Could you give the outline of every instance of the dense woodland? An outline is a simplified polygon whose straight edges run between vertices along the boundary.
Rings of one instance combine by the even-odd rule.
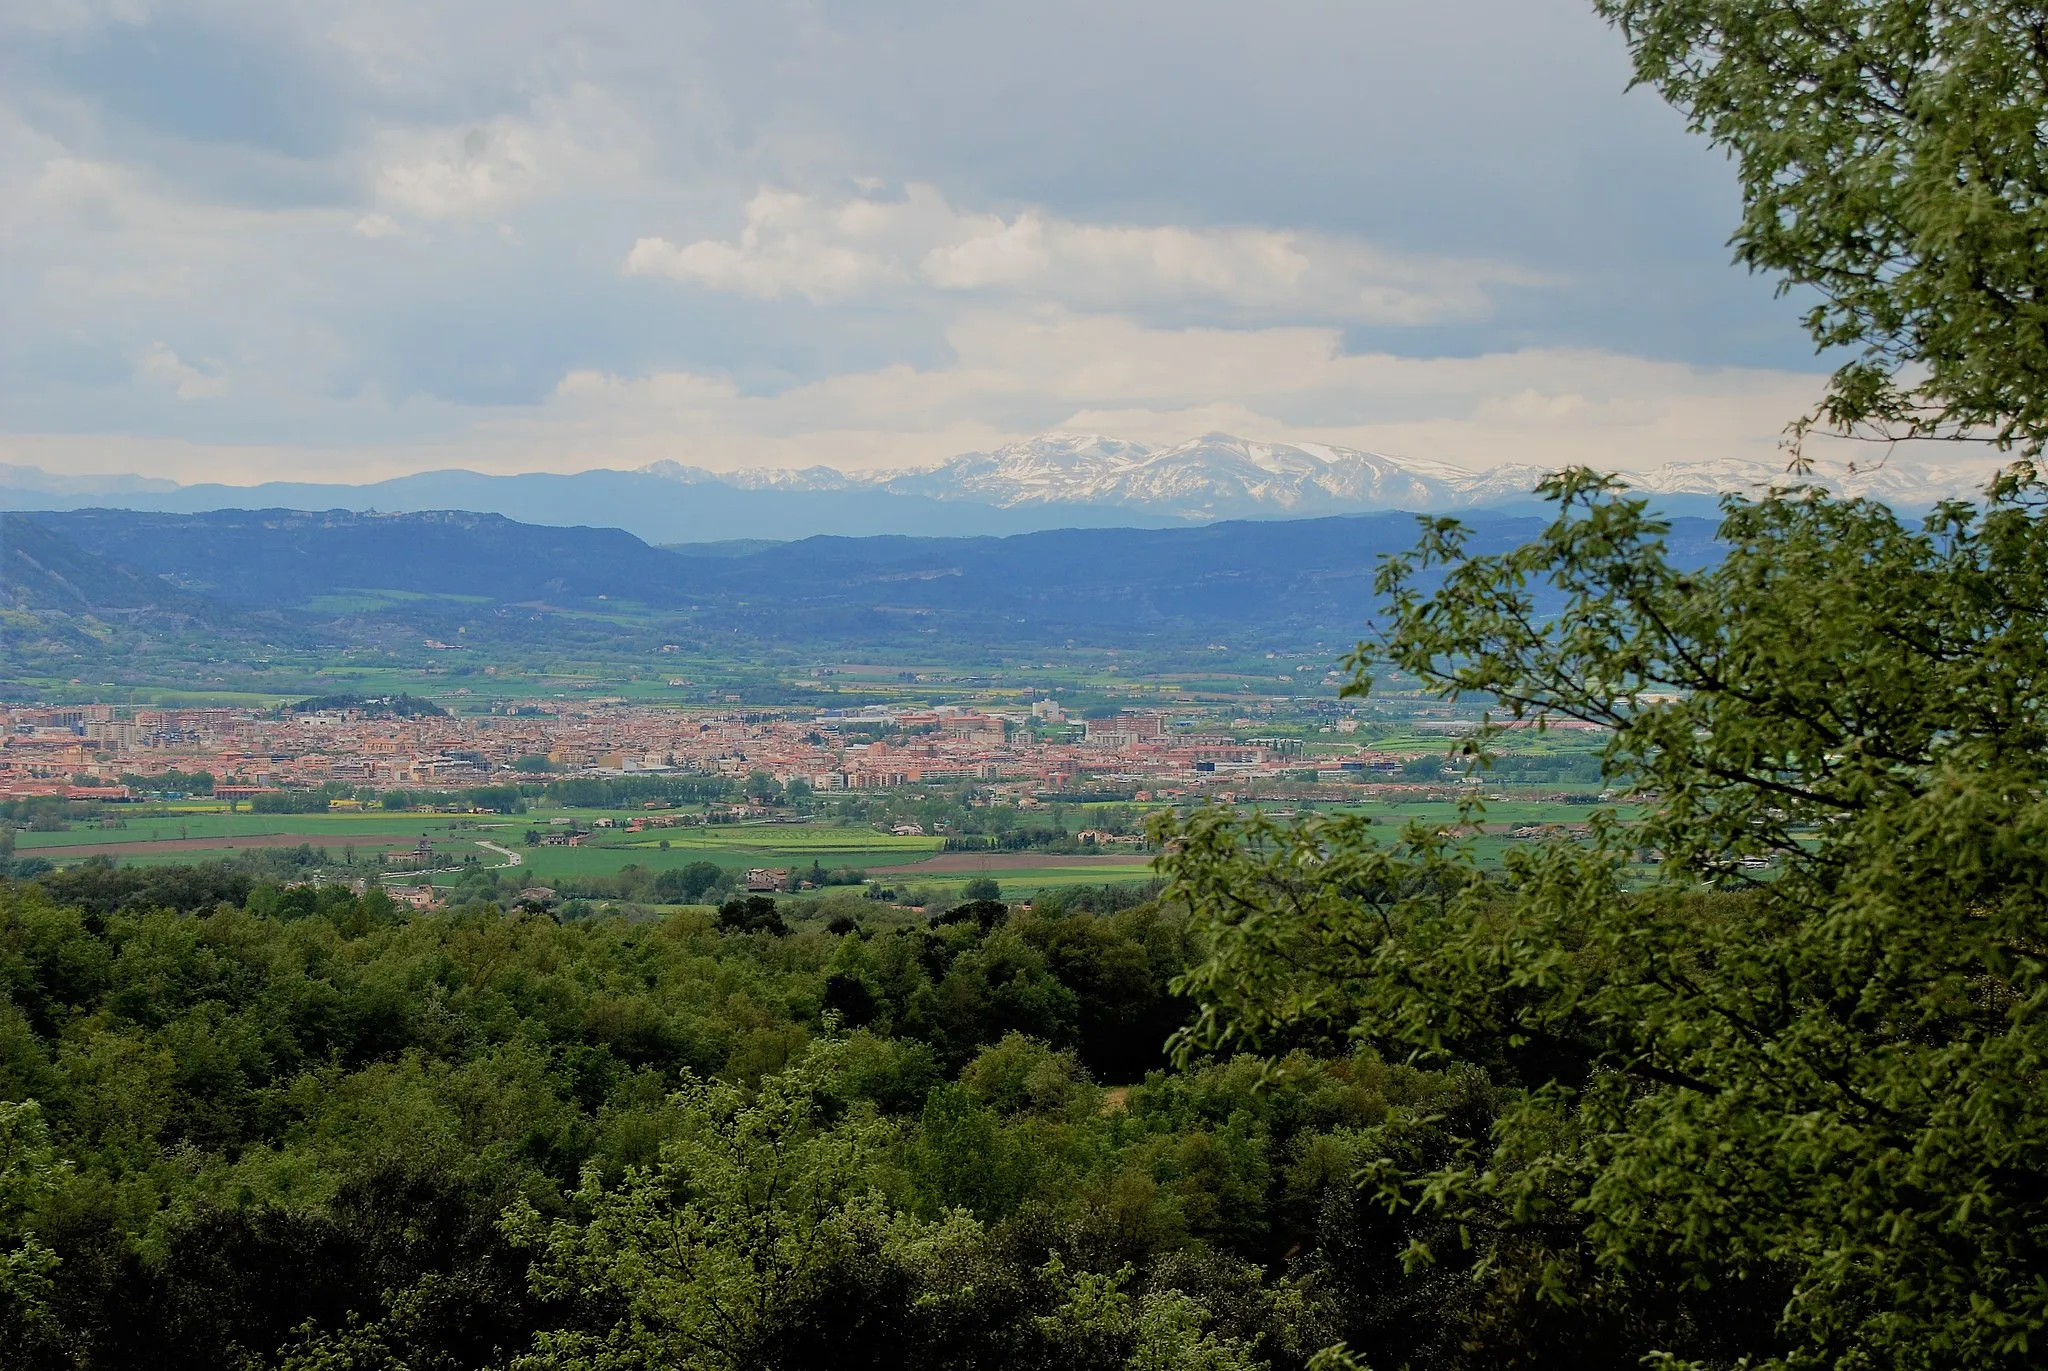
[[[1164,1071],[1163,1045],[1189,1009],[1168,987],[1194,955],[1184,923],[1153,902],[1111,913],[1005,911],[877,929],[729,933],[709,911],[569,923],[487,907],[404,917],[380,896],[254,880],[230,866],[113,870],[102,864],[0,892],[0,1100],[6,1333],[20,1367],[657,1365],[854,1366],[1295,1365],[1339,1337],[1386,1359],[1485,1364],[1459,1346],[1525,1320],[1452,1277],[1400,1270],[1401,1223],[1363,1202],[1349,1179],[1363,1157],[1484,1129],[1492,1091],[1476,1073],[1405,1068],[1364,1052],[1212,1060],[1185,1072]]]

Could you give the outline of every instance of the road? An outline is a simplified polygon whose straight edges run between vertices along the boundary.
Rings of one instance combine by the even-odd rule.
[[[519,867],[523,865],[523,855],[515,851],[486,840],[476,840],[476,845],[506,858],[504,868]]]

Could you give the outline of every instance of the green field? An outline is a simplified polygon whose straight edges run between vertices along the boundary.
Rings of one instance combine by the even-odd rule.
[[[717,824],[627,832],[624,824],[646,812],[543,809],[520,815],[462,814],[382,810],[302,815],[229,814],[216,801],[149,806],[106,825],[82,823],[64,832],[18,832],[16,853],[63,862],[104,854],[124,865],[206,861],[292,840],[328,850],[335,865],[369,869],[427,839],[440,869],[430,880],[453,883],[465,865],[505,869],[515,864],[481,843],[491,843],[517,854],[523,879],[539,886],[612,876],[631,863],[657,873],[707,859],[735,873],[752,867],[858,869],[883,882],[951,898],[970,878],[992,876],[1012,898],[1066,886],[1147,879],[1153,875],[1151,856],[1134,852],[1124,860],[1081,866],[1033,853],[947,854],[945,870],[905,869],[940,855],[943,842],[938,836],[899,836],[860,824],[829,822]],[[1516,844],[1507,831],[1530,824],[1584,824],[1593,806],[1560,802],[1555,788],[1488,789],[1483,801],[1483,830],[1473,841],[1483,860],[1494,861]],[[1369,815],[1393,829],[1414,819],[1439,826],[1457,823],[1457,805],[1448,798],[1397,798],[1313,808]],[[560,833],[565,820],[586,831],[580,846],[525,845],[528,832]],[[594,821],[607,818],[617,827],[590,829]],[[1287,810],[1288,801],[1268,801],[1267,808]]]

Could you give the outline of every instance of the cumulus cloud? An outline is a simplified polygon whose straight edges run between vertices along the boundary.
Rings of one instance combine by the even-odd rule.
[[[833,376],[771,394],[748,394],[726,378],[675,370],[630,377],[583,369],[566,376],[546,406],[492,427],[493,441],[647,460],[676,455],[705,466],[905,465],[936,461],[963,450],[1054,428],[1083,429],[1150,442],[1172,442],[1218,428],[1266,439],[1330,442],[1475,469],[1513,462],[1643,469],[1677,460],[1774,459],[1781,426],[1816,396],[1821,379],[1813,374],[1655,362],[1606,351],[1534,348],[1464,357],[1418,358],[1344,351],[1338,330],[1323,328],[1157,328],[1119,317],[983,313],[964,318],[949,334],[955,355],[941,366],[891,366]]]
[[[146,469],[193,479],[208,475],[254,480],[346,470],[358,479],[433,466],[564,471],[674,459],[714,469],[827,465],[852,470],[921,465],[1055,428],[1168,444],[1217,429],[1265,440],[1332,443],[1476,470],[1513,463],[1555,467],[1579,462],[1628,472],[1676,461],[1777,460],[1781,426],[1818,396],[1819,374],[1653,361],[1599,349],[1526,348],[1464,357],[1405,357],[1383,352],[1347,352],[1335,327],[1164,328],[1117,316],[977,309],[949,329],[950,358],[927,366],[892,364],[831,375],[769,392],[741,386],[729,375],[680,369],[625,373],[583,367],[566,373],[543,402],[522,408],[471,409],[459,430],[430,443],[346,451],[131,441],[120,450]],[[105,445],[44,437],[29,443],[0,439],[0,458],[68,470],[68,461],[108,461]],[[159,384],[207,389],[226,379],[185,363],[164,347],[148,363]]]
[[[151,345],[143,354],[138,365],[141,373],[152,380],[171,388],[178,398],[184,400],[217,398],[228,393],[229,379],[216,371],[207,371],[186,362],[172,349],[161,341]]]
[[[631,175],[646,137],[633,118],[602,90],[580,84],[563,93],[536,100],[527,112],[443,127],[398,126],[385,129],[375,142],[374,194],[383,206],[430,220],[496,213],[511,205],[609,177]]]
[[[34,174],[26,197],[27,203],[67,229],[102,232],[123,228],[134,222],[133,206],[142,194],[132,175],[117,167],[77,157],[57,156],[44,160]]]
[[[663,237],[641,237],[624,260],[627,275],[659,276],[761,299],[801,296],[817,303],[908,285],[946,293],[1046,300],[1093,310],[1167,307],[1401,325],[1479,318],[1489,313],[1493,288],[1544,284],[1539,274],[1494,264],[1391,253],[1352,238],[1252,227],[1200,227],[1078,222],[1036,208],[1005,215],[958,210],[932,185],[911,184],[897,199],[866,195],[833,201],[786,190],[763,189],[746,205],[744,226],[734,239],[705,238],[678,245]]]

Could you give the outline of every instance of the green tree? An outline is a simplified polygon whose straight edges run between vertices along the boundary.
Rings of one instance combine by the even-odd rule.
[[[1883,506],[1793,494],[1728,505],[1718,566],[1673,566],[1646,506],[1582,471],[1546,483],[1561,513],[1538,541],[1502,556],[1468,557],[1454,521],[1432,521],[1420,549],[1383,569],[1389,628],[1354,660],[1356,694],[1387,664],[1451,697],[1476,693],[1514,719],[1582,719],[1606,728],[1605,775],[1638,803],[1594,812],[1592,840],[1519,849],[1491,876],[1459,834],[1416,825],[1390,837],[1355,815],[1287,827],[1210,811],[1165,828],[1169,899],[1186,901],[1206,924],[1213,955],[1184,982],[1203,1005],[1182,1049],[1344,1037],[1487,1070],[1502,1088],[1496,1121],[1431,1159],[1376,1158],[1361,1175],[1388,1207],[1449,1218],[1484,1248],[1478,1274],[1589,1308],[1667,1309],[1629,1332],[1635,1354],[1801,1367],[2017,1367],[2037,1363],[2048,1322],[2048,1105],[2037,1076],[2048,1047],[2048,697],[2048,489],[2008,479],[1983,508],[1951,504],[1910,530]],[[1700,1301],[1764,1302],[1772,1317],[1747,1327]],[[1417,1241],[1410,1262],[1449,1259],[1456,1247]],[[1490,734],[1482,731],[1466,760],[1484,766]]]
[[[546,1297],[580,1299],[617,1313],[611,1326],[598,1331],[561,1330],[544,1333],[524,1365],[539,1368],[753,1368],[772,1363],[766,1354],[825,1283],[840,1275],[853,1257],[885,1240],[891,1220],[868,1176],[889,1131],[868,1112],[857,1110],[832,1125],[826,1122],[830,1044],[792,1070],[766,1078],[752,1097],[729,1084],[691,1081],[671,1102],[681,1115],[680,1135],[651,1167],[629,1169],[620,1184],[607,1186],[596,1168],[587,1169],[575,1198],[579,1217],[548,1222],[527,1202],[515,1206],[504,1221],[510,1236],[536,1252],[535,1290]]]
[[[981,876],[969,879],[962,887],[962,899],[967,902],[1000,901],[1002,897],[999,883],[991,877]]]
[[[1135,1297],[1124,1289],[1134,1274],[1129,1266],[1110,1274],[1070,1271],[1056,1254],[1038,1274],[1062,1296],[1057,1309],[1037,1321],[1054,1353],[1053,1364],[1065,1367],[1112,1367],[1132,1371],[1259,1371],[1267,1365],[1245,1341],[1204,1330],[1211,1314],[1198,1300],[1176,1289],[1149,1291]]]
[[[30,1230],[28,1221],[34,1209],[53,1190],[64,1165],[58,1160],[39,1103],[31,1100],[10,1103],[0,1100],[0,1336],[6,1336],[9,1346],[32,1363],[36,1352],[52,1346],[60,1336],[49,1304],[54,1290],[51,1278],[60,1258]]]
[[[654,891],[664,901],[684,903],[695,902],[720,881],[724,873],[721,867],[710,861],[700,860],[659,873],[654,879]]]
[[[2048,224],[2048,142],[2040,133],[2048,57],[2040,6],[2027,0],[1594,0],[1630,44],[1636,79],[1656,87],[1737,162],[1746,208],[1733,241],[1739,260],[1817,298],[1805,320],[1820,345],[1854,349],[1809,424],[1880,438],[1983,437],[2038,455],[2048,435],[2048,257],[2039,248]]]
[[[772,897],[759,895],[736,895],[719,907],[715,925],[721,932],[740,933],[766,932],[778,937],[786,935],[789,930],[778,905]]]

